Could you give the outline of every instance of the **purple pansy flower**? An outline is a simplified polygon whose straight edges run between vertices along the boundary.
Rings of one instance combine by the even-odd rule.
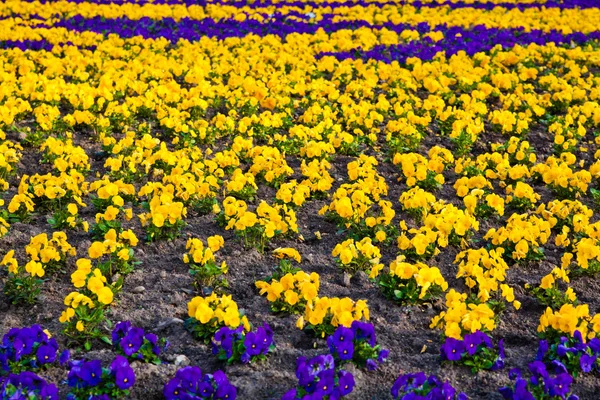
[[[464,342],[453,338],[447,338],[445,342],[441,348],[442,354],[447,360],[452,361],[460,361],[462,354],[465,350]]]

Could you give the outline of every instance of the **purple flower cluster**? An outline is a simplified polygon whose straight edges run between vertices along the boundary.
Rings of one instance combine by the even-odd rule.
[[[441,352],[442,360],[446,360],[466,365],[472,368],[473,372],[483,369],[488,370],[495,370],[502,369],[504,365],[505,352],[502,338],[498,344],[498,351],[496,352],[490,336],[478,330],[471,334],[465,335],[464,340],[459,340],[452,338],[447,338],[441,348]]]
[[[436,376],[432,375],[428,377],[422,372],[407,374],[399,376],[392,387],[391,394],[395,400],[415,400],[419,399],[428,400],[467,400],[467,395],[461,392],[459,394],[454,387],[447,381],[442,383]]]
[[[249,332],[244,335],[243,326],[233,329],[226,326],[220,328],[215,334],[213,340],[213,354],[218,355],[219,359],[225,360],[229,363],[239,361],[246,363],[259,359],[263,359],[270,351],[274,350],[273,332],[269,325],[265,323],[262,327],[260,327],[254,332]]]
[[[5,41],[0,41],[0,49],[8,49],[17,48],[23,50],[32,50],[37,51],[42,50],[51,51],[54,45],[46,40],[21,40],[15,41],[11,40]]]
[[[113,330],[112,335],[112,342],[116,351],[124,355],[130,360],[137,360],[156,364],[160,364],[160,355],[169,347],[169,343],[164,339],[159,339],[154,333],[145,333],[143,328],[133,327],[129,321],[124,321],[117,324]]]
[[[178,20],[167,18],[156,20],[146,17],[135,19],[124,17],[113,19],[108,19],[101,17],[85,18],[79,15],[56,22],[52,26],[80,32],[89,31],[104,34],[117,34],[124,38],[139,36],[146,38],[165,38],[174,43],[181,39],[192,41],[197,41],[204,37],[213,37],[219,39],[223,39],[231,37],[244,37],[251,34],[260,36],[273,35],[284,37],[290,34],[315,34],[318,30],[323,30],[328,33],[346,29],[355,30],[362,27],[385,28],[399,33],[406,29],[415,29],[421,33],[427,33],[430,29],[427,23],[420,23],[416,27],[408,24],[397,24],[387,23],[379,25],[374,25],[366,21],[359,20],[347,21],[337,21],[334,14],[325,15],[318,23],[307,21],[300,21],[295,18],[307,19],[305,15],[298,13],[289,13],[285,15],[277,13],[269,16],[263,16],[268,19],[263,23],[251,18],[241,22],[232,18],[217,20],[209,19],[197,20],[186,18]],[[289,19],[290,15],[296,19]]]
[[[592,338],[589,342],[585,343],[580,331],[575,331],[573,338],[561,337],[558,342],[551,345],[547,340],[541,340],[539,343],[536,361],[542,361],[548,363],[559,363],[565,367],[567,371],[576,378],[580,372],[587,373],[594,371],[600,371],[600,339],[596,338]]]
[[[359,49],[343,52],[328,52],[320,53],[319,56],[335,56],[338,60],[362,58],[388,62],[396,61],[403,64],[410,58],[416,57],[423,61],[432,60],[438,53],[443,52],[449,57],[462,51],[471,56],[479,52],[486,52],[499,45],[506,49],[519,45],[527,45],[534,43],[541,45],[552,42],[556,44],[571,43],[581,44],[588,41],[600,39],[600,31],[584,34],[579,32],[565,35],[558,31],[544,32],[540,30],[534,30],[526,33],[522,28],[514,29],[508,29],[488,28],[482,25],[471,28],[437,26],[434,30],[444,32],[444,39],[436,42],[426,36],[420,40],[391,46],[379,45],[367,51]]]
[[[308,360],[304,357],[299,357],[297,361],[296,375],[299,381],[299,387],[292,389],[284,394],[281,400],[287,400],[298,399],[307,400],[338,399],[351,393],[354,388],[355,382],[353,375],[349,372],[341,370],[336,373],[336,368],[334,358],[330,353],[326,355],[320,355]]]
[[[352,362],[359,367],[364,368],[365,366],[370,370],[375,370],[377,367],[377,362],[381,363],[385,361],[390,352],[385,349],[381,349],[376,343],[376,337],[374,328],[372,324],[358,321],[354,321],[349,329],[342,326],[338,327],[334,334],[328,337],[327,342],[330,351],[338,365],[348,362]]]
[[[190,366],[181,369],[176,372],[176,376],[167,383],[164,388],[164,395],[167,400],[182,399],[188,400],[193,399],[222,399],[235,400],[237,393],[236,388],[230,384],[224,372],[218,371],[213,374],[202,374],[200,367]]]
[[[69,363],[70,368],[67,380],[67,384],[72,389],[68,396],[69,400],[86,400],[90,398],[106,400],[113,398],[123,397],[128,395],[128,389],[134,385],[136,380],[136,376],[127,359],[121,355],[117,355],[109,368],[103,368],[100,360],[85,361],[81,360],[74,360]]]
[[[509,373],[510,379],[515,381],[514,385],[501,388],[499,391],[505,399],[512,400],[533,400],[556,399],[579,400],[578,396],[571,394],[569,396],[570,386],[573,381],[572,377],[561,363],[556,361],[552,363],[555,375],[551,375],[544,363],[540,361],[534,361],[527,366],[532,376],[527,380],[522,377],[520,369],[512,369]]]
[[[36,324],[30,327],[18,328],[12,328],[3,338],[0,347],[0,371],[16,373],[23,371],[36,371],[45,366],[54,362],[59,358],[62,366],[69,358],[69,353],[67,349],[58,357],[58,344],[55,338],[50,338],[44,331],[41,326]]]
[[[31,372],[25,371],[18,374],[12,374],[0,379],[0,399],[14,400],[27,399],[59,400],[58,389],[54,384],[48,383],[42,378]]]

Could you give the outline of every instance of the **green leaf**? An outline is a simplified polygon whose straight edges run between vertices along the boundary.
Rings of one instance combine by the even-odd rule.
[[[101,336],[100,339],[102,341],[106,343],[107,344],[112,346],[113,345],[112,341],[109,337],[105,336]]]

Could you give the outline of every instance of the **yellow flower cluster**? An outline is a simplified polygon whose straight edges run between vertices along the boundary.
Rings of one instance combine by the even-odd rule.
[[[529,184],[519,181],[513,186],[506,186],[506,204],[510,205],[518,209],[523,211],[528,209],[532,209],[537,202],[541,197]]]
[[[442,312],[432,320],[430,327],[443,329],[445,336],[457,339],[462,339],[463,335],[467,333],[472,333],[478,330],[490,332],[496,328],[496,317],[493,311],[487,303],[478,304],[467,301],[467,294],[457,292],[452,288],[446,295],[446,303],[447,310]]]
[[[317,193],[324,194],[330,190],[334,181],[329,172],[331,165],[327,160],[313,160],[308,163],[303,159],[301,167],[301,174],[306,177],[301,183],[309,188],[312,193],[319,194]]]
[[[450,244],[457,245],[466,246],[472,233],[479,229],[479,221],[467,211],[458,208],[451,204],[446,204],[442,201],[431,204],[431,209],[424,219],[422,227],[416,228],[408,228],[405,221],[400,221],[400,226],[401,232],[397,239],[398,248],[403,252],[406,257],[419,259],[423,258],[427,259],[439,253],[439,247],[444,248]]]
[[[276,199],[280,200],[284,204],[292,206],[300,207],[309,199],[311,195],[311,188],[303,183],[299,183],[295,180],[291,180],[290,182],[282,184],[276,194]]]
[[[22,220],[25,220],[35,209],[48,210],[59,212],[63,211],[73,216],[73,207],[77,205],[85,207],[85,205],[82,201],[82,196],[86,195],[88,184],[82,174],[76,170],[70,170],[67,172],[62,172],[57,176],[50,174],[42,175],[36,174],[32,176],[26,175],[22,175],[17,194],[12,197],[7,210]],[[69,204],[74,204],[69,211],[67,208]]]
[[[470,249],[459,253],[453,263],[458,264],[458,271],[456,277],[465,279],[465,283],[470,290],[476,289],[478,292],[472,293],[479,302],[487,302],[491,300],[498,301],[500,297],[513,304],[514,308],[518,310],[522,304],[519,301],[515,300],[514,289],[505,283],[507,272],[509,267],[502,257],[505,249],[500,248],[491,250],[481,249]]]
[[[6,139],[4,132],[0,129],[0,191],[5,191],[9,189],[9,184],[6,179],[14,174],[18,163],[22,156],[21,152],[23,149],[19,144]]]
[[[14,250],[10,250],[3,258],[1,264],[7,267],[9,273],[15,275],[22,273],[22,271],[19,267],[18,262],[14,256]],[[45,273],[44,265],[40,262],[32,259],[25,266],[25,271],[32,277],[43,277]]]
[[[72,140],[63,140],[52,137],[48,137],[40,147],[40,150],[45,152],[43,160],[52,164],[54,169],[61,173],[74,169],[83,172],[90,170],[89,158],[84,149],[78,146],[74,146]]]
[[[241,314],[236,303],[231,296],[224,295],[220,296],[213,292],[210,296],[204,297],[196,296],[188,304],[188,314],[190,320],[188,329],[198,338],[206,341],[210,341],[215,332],[221,327],[226,326],[234,329],[243,324],[245,331],[250,331],[250,325],[246,316]]]
[[[228,266],[224,260],[219,266],[216,264],[215,253],[225,245],[223,237],[219,235],[215,235],[207,238],[207,246],[205,246],[201,239],[195,238],[188,239],[186,246],[187,251],[183,256],[183,262],[190,265],[190,273],[195,279],[195,285],[201,289],[203,287],[209,287],[214,290],[220,287],[227,287],[227,280],[222,276],[228,272]]]
[[[578,200],[573,201],[569,200],[559,200],[555,199],[545,204],[540,204],[535,213],[549,221],[552,229],[559,230],[563,230],[565,226],[575,231],[576,233],[585,232],[589,224],[590,219],[593,215],[593,211]]]
[[[293,274],[288,272],[278,280],[276,278],[269,282],[265,281],[257,281],[255,284],[260,291],[260,295],[266,295],[267,299],[271,304],[271,309],[276,312],[287,312],[295,314],[304,312],[307,303],[313,301],[318,295],[320,283],[319,276],[316,272],[309,274],[303,271],[299,271]]]
[[[400,165],[402,173],[406,179],[406,183],[409,187],[418,186],[426,190],[432,190],[437,188],[444,184],[445,180],[442,174],[448,165],[454,163],[454,158],[451,152],[446,149],[435,146],[428,151],[428,158],[416,153],[395,153],[393,160],[394,165]]]
[[[362,271],[368,274],[371,279],[375,278],[383,268],[383,264],[380,263],[381,253],[378,247],[373,244],[371,238],[366,237],[359,241],[352,239],[348,239],[343,242],[336,245],[332,252],[333,257],[338,257],[339,264],[342,269],[352,274]]]
[[[296,249],[292,248],[278,248],[273,251],[273,255],[277,258],[282,259],[288,258],[294,260],[298,263],[300,263],[302,259],[300,254]]]
[[[427,265],[419,262],[412,264],[405,262],[403,257],[400,256],[390,263],[389,269],[389,273],[392,277],[396,277],[402,280],[407,281],[413,278],[419,290],[418,295],[418,299],[423,299],[428,295],[428,291],[436,286],[442,291],[446,291],[448,288],[448,284],[437,267],[430,267]],[[402,288],[395,288],[395,290],[402,290]]]
[[[51,239],[46,233],[42,233],[31,238],[29,244],[24,248],[32,261],[39,262],[50,272],[54,272],[63,268],[66,264],[66,260],[68,256],[76,256],[76,249],[68,243],[66,234],[63,232],[53,232]]]
[[[583,338],[595,338],[600,331],[600,314],[591,316],[589,312],[589,306],[586,304],[575,306],[571,304],[564,304],[559,310],[554,311],[549,306],[540,318],[540,322],[537,331],[548,336],[567,335],[572,336],[577,329],[581,333]]]
[[[573,288],[568,285],[570,281],[567,270],[561,267],[555,267],[550,273],[544,276],[541,280],[539,287],[530,288],[527,284],[526,288],[531,290],[541,303],[546,305],[555,310],[556,310],[566,304],[570,304],[577,305],[577,296]],[[567,286],[567,289],[563,292],[559,286],[560,281],[564,282]]]
[[[233,328],[237,328],[241,324],[247,325],[247,319],[243,318],[239,313],[237,303],[229,296],[224,295],[220,297],[213,293],[210,297],[195,297],[188,303],[188,316],[194,318],[202,324],[208,324],[226,326]]]
[[[390,201],[384,200],[380,197],[387,195],[388,189],[385,179],[375,170],[378,163],[376,159],[369,156],[361,155],[358,159],[347,164],[348,174],[351,183],[344,183],[336,190],[329,205],[323,206],[319,211],[319,215],[324,215],[329,219],[337,223],[340,228],[349,230],[354,236],[361,237],[368,236],[382,243],[391,231],[391,222],[395,215],[395,212]]]
[[[262,178],[269,184],[277,186],[288,176],[293,174],[293,169],[289,167],[283,155],[279,150],[279,149],[267,146],[255,146],[248,152],[248,156],[252,158],[252,163],[249,172],[255,176],[258,176]]]
[[[0,263],[0,265],[5,266],[8,271],[8,278],[5,282],[3,292],[12,304],[32,304],[36,302],[43,282],[41,278],[45,276],[45,271],[44,266],[38,259],[37,261],[32,259],[26,264],[24,268],[19,267],[18,260],[14,257],[15,251],[10,249],[5,255]]]
[[[170,192],[165,192],[160,195],[152,196],[148,204],[148,212],[138,215],[143,226],[147,226],[148,239],[153,240],[164,237],[171,238],[178,235],[180,230],[185,223],[184,218],[187,214],[187,209],[182,202],[174,200],[173,196]]]
[[[211,261],[215,262],[214,253],[223,247],[224,243],[223,237],[219,235],[215,235],[207,238],[207,248],[199,238],[191,238],[187,240],[186,247],[187,253],[183,255],[183,260],[186,264],[192,262],[198,264],[203,264]]]
[[[326,333],[331,335],[337,326],[341,326],[350,327],[353,321],[362,319],[369,320],[370,316],[369,310],[365,300],[359,300],[355,302],[349,298],[339,298],[317,297],[312,300],[307,302],[304,313],[297,321],[296,326],[301,329],[308,328],[313,330],[318,334],[324,337]]]
[[[114,229],[110,229],[104,236],[102,241],[93,241],[88,249],[88,255],[91,259],[106,260],[97,264],[104,275],[112,278],[117,272],[123,275],[132,272],[134,267],[137,263],[134,257],[133,247],[137,246],[139,240],[131,229],[122,231],[119,233]],[[119,282],[118,286],[123,282]]]
[[[503,216],[505,212],[505,200],[497,194],[493,193],[485,195],[485,191],[478,189],[473,189],[470,193],[463,198],[463,202],[467,211],[472,215],[479,217],[482,216],[484,217],[492,214],[496,214],[500,216]]]
[[[574,171],[569,165],[573,164],[576,159],[574,154],[564,152],[560,160],[554,157],[549,157],[544,164],[537,164],[531,168],[533,174],[541,177],[545,184],[549,185],[557,195],[563,198],[567,198],[573,200],[578,197],[587,192],[588,186],[591,182],[592,178],[592,174],[586,170]]]
[[[133,217],[132,208],[124,209],[117,206],[117,207],[110,205],[101,213],[97,213],[95,217],[96,224],[100,224],[103,223],[116,221],[121,218],[128,221]]]
[[[77,269],[71,276],[71,280],[74,287],[78,289],[65,297],[64,304],[66,308],[60,316],[59,321],[65,325],[63,332],[68,336],[74,339],[83,339],[91,337],[100,337],[101,333],[101,325],[104,321],[104,311],[113,303],[115,288],[108,283],[106,278],[102,273],[99,268],[94,268],[90,259],[82,258],[76,261]]]
[[[534,215],[518,214],[513,214],[507,221],[506,225],[498,229],[492,227],[483,238],[490,240],[493,246],[504,248],[504,254],[510,257],[515,261],[537,259],[543,258],[543,253],[540,246],[545,245],[551,234],[551,228],[549,222]]]
[[[89,193],[96,193],[97,197],[92,199],[92,203],[100,210],[105,210],[108,206],[123,207],[125,200],[126,199],[135,197],[135,189],[133,185],[125,183],[121,180],[112,181],[108,179],[102,179],[92,182],[89,186]]]
[[[0,238],[4,237],[8,232],[10,227],[10,226],[9,222],[4,218],[7,217],[4,212],[0,211]],[[0,207],[4,205],[4,201],[0,199]]]
[[[256,209],[256,212],[248,211],[248,205],[242,200],[237,200],[230,196],[223,200],[223,209],[220,215],[221,222],[225,225],[225,230],[235,229],[235,232],[244,239],[246,246],[255,246],[262,251],[268,240],[276,236],[282,236],[298,232],[298,226],[295,212],[286,205],[276,204],[272,206],[262,200]]]
[[[408,212],[415,216],[419,220],[420,220],[429,213],[437,199],[433,194],[418,187],[415,187],[403,192],[398,201],[402,204],[403,210]]]
[[[226,182],[225,187],[226,193],[234,197],[241,199],[252,200],[256,194],[256,191],[258,188],[255,182],[254,174],[248,172],[244,173],[240,168],[236,168],[232,174],[230,179]]]

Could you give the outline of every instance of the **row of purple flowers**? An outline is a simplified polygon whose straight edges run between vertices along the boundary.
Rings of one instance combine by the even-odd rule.
[[[578,32],[566,35],[556,31],[545,32],[538,30],[526,32],[522,29],[503,29],[487,28],[483,26],[477,26],[469,30],[458,27],[445,28],[445,27],[436,28],[444,33],[444,39],[436,42],[427,37],[404,44],[390,46],[378,45],[369,50],[357,49],[344,52],[328,52],[320,53],[317,57],[334,56],[339,60],[352,59],[373,59],[379,61],[405,63],[409,58],[416,57],[423,61],[428,61],[434,58],[438,53],[443,52],[448,57],[463,51],[470,56],[480,52],[487,52],[500,44],[505,50],[518,45],[524,46],[534,43],[540,45],[544,45],[552,42],[558,45],[574,43],[580,45],[587,42],[600,39],[600,30],[586,34]]]
[[[586,34],[578,32],[565,35],[558,31],[545,32],[538,30],[526,32],[522,29],[504,29],[488,28],[481,25],[471,28],[438,26],[434,30],[444,32],[444,39],[436,42],[428,37],[407,43],[390,46],[379,45],[369,50],[359,48],[344,52],[329,52],[321,53],[316,57],[334,56],[340,60],[361,58],[389,62],[396,61],[404,64],[408,58],[416,57],[424,61],[433,59],[440,51],[448,57],[463,51],[470,55],[480,52],[486,52],[499,45],[506,49],[518,45],[527,45],[533,43],[540,45],[552,42],[558,45],[575,43],[579,44],[600,39],[600,30]],[[263,24],[253,20],[240,23],[233,20],[225,20],[217,22],[213,20],[196,21],[190,20],[175,21],[171,19],[155,21],[146,18],[138,20],[91,18],[73,17],[55,25],[78,31],[90,31],[106,34],[116,33],[125,38],[133,37],[139,35],[148,38],[164,37],[173,42],[183,39],[195,41],[204,36],[222,38],[252,34],[262,35],[273,34],[284,36],[289,33],[298,32],[313,33],[322,27],[327,33],[342,29],[355,29],[360,26],[371,26],[363,21],[310,24],[304,22],[276,20],[270,23]],[[53,45],[44,40],[34,41],[0,41],[0,48],[15,48],[37,50],[51,50]],[[397,32],[412,28],[423,34],[430,31],[430,26],[424,22],[416,26],[387,24],[381,26]]]
[[[566,9],[575,8],[597,8],[598,4],[597,0],[552,0],[529,3],[494,2],[478,3],[463,1],[441,1],[431,2],[396,0],[380,0],[376,2],[363,0],[329,1],[322,2],[306,1],[282,1],[264,0],[253,2],[242,0],[233,1],[215,0],[210,1],[206,0],[152,0],[152,4],[168,4],[173,5],[177,4],[196,5],[204,6],[212,4],[224,4],[237,7],[249,6],[254,7],[281,6],[290,6],[299,7],[303,9],[307,7],[315,8],[328,7],[336,8],[340,7],[367,6],[375,4],[379,6],[388,5],[400,6],[407,5],[411,5],[415,7],[434,7],[447,6],[453,9],[464,8],[470,8],[491,10],[496,7],[502,7],[508,9],[512,9],[517,8],[521,9],[541,7]],[[122,0],[68,0],[75,3],[116,4],[123,4],[132,3],[132,1]],[[150,0],[136,0],[135,3],[140,4],[150,3]],[[41,3],[51,2],[53,0],[40,0]]]
[[[135,373],[129,362],[136,361],[160,364],[160,356],[168,347],[168,342],[125,321],[116,325],[111,337],[114,348],[118,354],[107,368],[100,360],[72,360],[68,349],[60,352],[56,339],[51,337],[38,325],[12,329],[4,335],[0,344],[0,400],[33,399],[59,399],[58,387],[37,375],[55,362],[69,369],[67,380],[69,400],[105,400],[125,398],[136,381]],[[339,327],[327,339],[328,353],[310,358],[298,357],[296,375],[299,384],[284,394],[282,399],[339,399],[351,393],[355,385],[353,374],[342,368],[347,364],[373,371],[388,358],[389,351],[378,346],[373,324],[354,321],[351,328]],[[540,341],[535,360],[528,364],[528,371],[524,373],[517,369],[511,369],[509,376],[513,383],[499,389],[500,394],[507,400],[563,399],[572,400],[579,398],[571,392],[571,385],[578,375],[600,371],[600,339],[594,338],[586,342],[577,330],[572,338],[563,337]],[[498,342],[497,350],[488,334],[477,331],[465,336],[464,340],[446,339],[440,350],[442,361],[471,367],[474,372],[481,369],[496,370],[504,368],[505,353],[502,339]],[[237,391],[222,371],[206,375],[196,366],[182,368],[163,388],[166,399],[236,399]],[[219,330],[213,340],[213,352],[229,363],[237,360],[245,363],[265,358],[274,349],[273,332],[267,323],[253,332],[245,333],[225,327]],[[457,391],[448,383],[420,372],[400,376],[391,389],[392,398],[405,400],[426,399],[441,399],[464,400],[466,395]]]
[[[407,29],[414,29],[423,34],[431,31],[431,26],[425,22],[416,25],[387,23],[376,26],[365,21],[349,21],[333,22],[332,14],[318,22],[308,22],[289,19],[287,15],[275,14],[263,23],[252,19],[241,22],[231,19],[216,21],[212,19],[199,20],[183,19],[179,21],[169,18],[154,20],[146,17],[136,20],[125,18],[108,19],[101,17],[87,18],[77,16],[57,22],[53,26],[81,32],[88,31],[104,34],[117,34],[124,38],[139,36],[146,38],[165,38],[173,42],[183,39],[196,41],[206,36],[221,39],[229,37],[243,37],[250,34],[261,36],[274,35],[284,37],[293,33],[315,34],[320,28],[327,33],[346,29],[355,30],[361,27],[387,29],[399,33]],[[445,39],[436,43],[428,38],[394,46],[377,46],[367,52],[361,50],[344,53],[335,53],[338,58],[352,58],[356,57],[379,58],[374,56],[388,52],[393,60],[401,60],[403,55],[407,57],[421,57],[421,53],[428,59],[444,48],[452,54],[463,49],[469,54],[488,50],[497,44],[505,46],[533,43],[542,44],[550,42],[561,43],[580,43],[599,38],[598,32],[564,34],[555,30],[548,32],[537,30],[526,32],[521,28],[513,29],[486,28],[483,24],[472,28],[438,26],[433,30],[444,32]],[[21,42],[7,41],[1,47],[18,47]],[[35,48],[32,41],[31,49],[47,49],[39,43]]]
[[[315,34],[320,28],[328,33],[344,30],[355,30],[363,27],[372,28],[385,28],[397,32],[401,32],[406,29],[415,29],[421,33],[429,32],[430,27],[426,22],[416,25],[387,23],[379,25],[374,25],[364,21],[349,21],[333,22],[334,15],[325,16],[321,21],[315,22],[301,21],[290,19],[289,15],[273,14],[264,23],[250,18],[240,22],[234,19],[225,19],[218,21],[212,19],[196,20],[185,18],[178,21],[171,18],[155,20],[145,17],[137,20],[133,20],[125,17],[113,19],[106,19],[101,17],[87,18],[77,16],[57,22],[53,26],[76,31],[89,31],[106,34],[113,33],[125,38],[140,36],[147,38],[157,38],[162,37],[174,42],[180,39],[196,41],[206,36],[221,39],[232,37],[242,37],[252,34],[260,36],[275,35],[282,37],[295,33],[302,34]],[[297,17],[306,17],[301,15],[293,15]]]

